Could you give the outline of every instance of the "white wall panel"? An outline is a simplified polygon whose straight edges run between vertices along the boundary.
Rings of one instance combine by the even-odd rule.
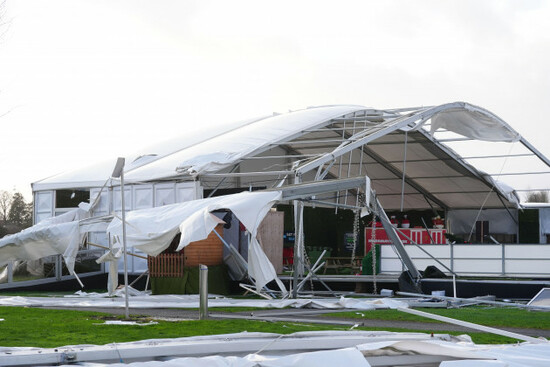
[[[176,202],[180,202],[179,203],[193,200],[203,198],[202,192],[202,188],[198,182],[183,182],[176,184]]]
[[[99,193],[101,191],[99,200],[93,210],[93,215],[96,216],[105,215],[109,214],[110,200],[110,194],[107,188],[103,190],[102,192],[100,188],[91,188],[90,191],[90,201],[93,201]]]
[[[495,275],[499,275],[502,271],[502,263],[501,259],[487,260],[489,259],[475,259],[471,258],[466,260],[454,260],[454,271],[459,273],[478,274],[486,274],[490,273]]]
[[[500,258],[502,253],[501,246],[497,245],[479,245],[454,245],[454,258]]]
[[[120,187],[115,187],[113,190],[113,206],[114,210],[118,213],[121,212],[121,192]],[[125,208],[127,211],[133,209],[132,204],[133,204],[132,195],[132,188],[129,186],[125,186]]]
[[[507,260],[505,263],[505,269],[507,274],[526,274],[541,275],[543,274],[547,276],[550,271],[550,260],[548,257],[547,259],[535,260]]]
[[[36,213],[35,216],[35,224],[38,223],[43,220],[48,218],[52,217],[52,214],[50,213]]]
[[[41,191],[39,192],[35,192],[34,198],[35,208],[35,224],[45,219],[53,216],[54,210],[54,191]]]
[[[517,245],[505,245],[505,253],[507,258],[550,258],[550,245],[546,244],[540,245],[528,245],[521,244]]]
[[[133,201],[132,210],[151,208],[153,207],[153,185],[132,185],[133,191]]]
[[[173,183],[169,183],[167,184],[155,184],[155,207],[157,207],[176,203],[176,185]]]
[[[451,267],[451,255],[449,246],[423,245],[422,247],[444,264],[460,275],[468,275],[501,276],[503,272],[507,276],[516,276],[520,277],[539,276],[550,277],[550,245],[536,245],[506,244],[505,249],[505,261],[503,270],[502,251],[502,245],[453,245],[453,258]],[[382,245],[381,250],[381,272],[399,274],[403,269],[398,257],[390,245]],[[446,272],[440,265],[428,256],[412,246],[405,246],[415,265],[420,271],[429,265],[433,265]]]

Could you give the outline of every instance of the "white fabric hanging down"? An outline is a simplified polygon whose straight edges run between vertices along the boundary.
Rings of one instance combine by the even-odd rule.
[[[0,266],[16,260],[36,260],[48,256],[62,254],[68,270],[71,275],[74,275],[74,270],[75,258],[79,250],[79,246],[83,239],[79,226],[79,220],[84,219],[89,217],[89,213],[90,205],[82,202],[79,207],[59,216],[46,219],[37,224],[18,233],[6,236],[0,239]]]
[[[199,241],[205,239],[219,222],[210,213],[216,210],[223,209],[230,209],[234,214],[252,234],[252,240],[249,244],[249,275],[256,280],[256,289],[260,289],[272,280],[278,280],[274,267],[268,259],[256,239],[257,230],[261,222],[273,204],[282,197],[280,191],[272,192],[244,192],[237,194],[210,198],[148,209],[131,211],[126,215],[127,246],[136,248],[152,256],[156,256],[168,247],[176,234],[181,231],[181,238],[177,250],[181,250],[191,242]],[[118,218],[114,218],[107,230],[115,239],[121,240],[122,236],[122,221]]]

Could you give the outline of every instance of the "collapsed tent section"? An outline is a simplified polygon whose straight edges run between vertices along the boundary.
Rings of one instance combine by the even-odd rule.
[[[169,205],[151,209],[136,210],[129,213],[126,219],[127,223],[127,240],[128,246],[133,247],[151,256],[156,256],[168,247],[177,234],[182,233],[176,251],[180,251],[190,243],[206,239],[220,221],[211,213],[220,209],[230,210],[251,233],[251,239],[248,249],[248,267],[249,275],[255,280],[257,289],[262,288],[271,281],[277,279],[277,274],[261,248],[256,238],[258,227],[267,212],[275,202],[281,198],[281,193],[277,191],[271,192],[245,192],[238,194],[193,201],[185,203]],[[120,244],[123,223],[119,218],[114,218],[107,230]]]
[[[533,186],[534,180],[548,178],[550,161],[509,125],[492,112],[464,102],[455,102],[437,106],[381,109],[352,105],[322,106],[245,120],[218,130],[203,131],[148,148],[128,157],[124,172],[126,185],[123,193],[118,180],[109,178],[114,161],[58,175],[33,183],[36,222],[70,211],[76,203],[61,198],[78,197],[93,202],[92,217],[114,216],[111,233],[120,241],[116,224],[122,212],[120,201],[124,197],[129,218],[140,223],[129,229],[133,250],[140,256],[157,253],[181,230],[181,247],[197,235],[188,228],[212,227],[211,210],[197,208],[197,217],[187,218],[190,227],[179,227],[183,222],[171,223],[166,233],[155,232],[154,221],[139,220],[138,213],[162,216],[181,203],[201,202],[244,191],[283,190],[292,186],[368,176],[378,201],[390,220],[408,226],[409,235],[425,238],[429,227],[438,226],[437,244],[447,244],[448,234],[452,243],[488,243],[492,238],[501,243],[524,243],[529,240],[521,234],[521,194]],[[284,232],[298,264],[306,262],[306,248],[330,248],[336,256],[354,257],[357,247],[361,256],[368,243],[363,232],[372,219],[358,219],[358,231],[346,227],[337,237],[304,235],[311,208],[357,213],[369,197],[363,189],[336,186],[329,190],[297,199],[284,200]],[[114,245],[103,230],[89,230],[87,242],[110,248]],[[146,270],[144,261],[134,260],[130,265],[130,272],[138,274]],[[146,239],[154,248],[144,245]],[[345,240],[352,244],[345,249]],[[543,232],[536,238],[546,238]],[[528,176],[527,184],[520,182]]]

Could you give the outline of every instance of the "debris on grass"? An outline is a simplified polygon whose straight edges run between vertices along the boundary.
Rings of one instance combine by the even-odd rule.
[[[158,324],[158,322],[152,321],[150,321],[146,323],[142,323],[135,321],[115,320],[107,320],[103,323],[96,323],[92,325],[120,325],[129,326],[127,325],[136,326],[145,326],[154,325]]]

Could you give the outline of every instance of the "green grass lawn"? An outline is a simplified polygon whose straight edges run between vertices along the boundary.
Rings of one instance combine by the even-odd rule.
[[[288,322],[270,322],[246,320],[212,320],[172,322],[160,321],[156,325],[144,326],[136,326],[104,325],[105,318],[111,319],[112,316],[102,313],[67,310],[54,310],[35,308],[9,307],[0,307],[0,317],[5,320],[0,322],[0,346],[14,346],[57,347],[66,345],[85,344],[106,344],[114,342],[124,342],[148,339],[185,337],[189,336],[233,333],[245,331],[252,332],[268,332],[286,334],[301,331],[328,330],[348,330],[348,327]],[[475,342],[480,344],[499,343],[512,343],[517,341],[511,339],[490,334],[473,332],[469,334]],[[426,333],[426,331],[394,328],[358,328],[355,330],[381,330],[401,332],[419,332]],[[384,317],[392,316],[385,311],[375,311]],[[455,335],[464,334],[457,332],[447,332]],[[148,318],[141,321],[147,322]]]
[[[499,308],[480,306],[472,306],[458,309],[420,308],[418,310],[430,313],[488,326],[497,327],[531,328],[536,329],[550,329],[550,312],[530,311],[524,309],[512,308]],[[411,321],[417,321],[438,323],[439,321],[429,319],[395,310],[385,309],[383,310],[332,313],[322,315],[328,317],[368,319]]]

